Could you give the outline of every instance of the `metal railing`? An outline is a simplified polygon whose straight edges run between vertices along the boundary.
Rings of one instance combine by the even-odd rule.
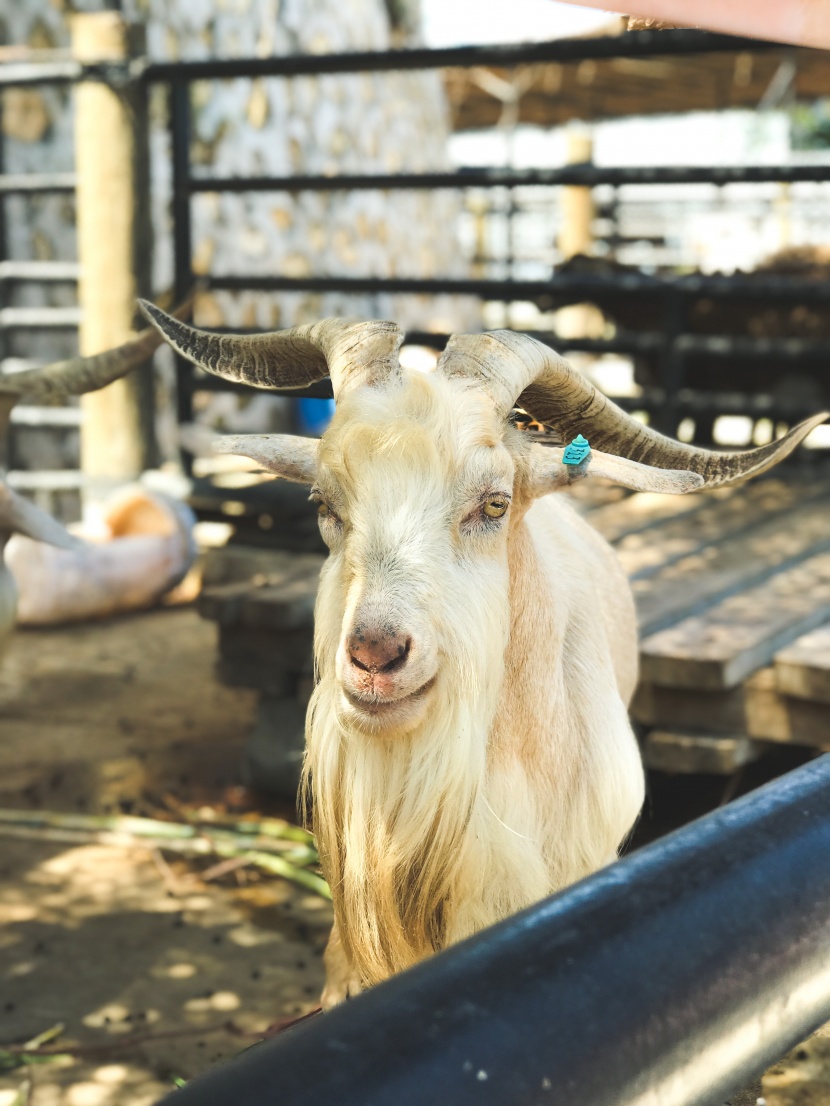
[[[686,29],[526,44],[187,61],[158,63],[139,58],[123,63],[87,65],[66,57],[44,62],[17,62],[0,67],[0,85],[102,80],[115,84],[135,80],[168,85],[173,187],[174,281],[177,299],[186,295],[194,283],[191,202],[201,192],[322,192],[364,190],[499,188],[710,183],[718,186],[741,183],[830,182],[830,165],[763,166],[607,167],[585,164],[553,169],[480,168],[426,173],[220,177],[194,172],[190,155],[191,129],[190,87],[194,82],[243,77],[291,77],[486,66],[511,67],[529,64],[570,64],[593,59],[686,56],[702,53],[776,50],[776,45]],[[650,413],[655,426],[673,434],[684,412],[720,409],[717,396],[690,393],[687,369],[690,358],[702,355],[724,358],[739,350],[743,358],[769,362],[780,353],[789,362],[814,366],[826,356],[827,342],[780,338],[777,345],[740,337],[713,338],[686,333],[689,306],[704,295],[739,302],[825,303],[830,297],[830,286],[783,277],[651,277],[636,273],[614,272],[602,277],[555,271],[543,280],[378,278],[330,274],[295,277],[213,273],[204,278],[210,288],[227,291],[458,294],[499,302],[530,301],[543,311],[586,300],[601,307],[618,298],[654,300],[659,316],[659,328],[649,333],[618,333],[612,338],[563,341],[551,333],[541,337],[560,348],[595,353],[615,352],[649,357],[656,366],[657,387],[646,389],[635,406]],[[72,192],[73,174],[42,174],[34,177],[0,176],[0,195]],[[223,387],[196,374],[190,364],[177,361],[177,414],[180,422],[191,422],[195,389]],[[0,327],[35,325],[37,314],[0,316]],[[41,325],[66,326],[68,315],[43,312]],[[746,394],[746,413],[758,408],[757,400]],[[430,336],[429,344],[439,344],[441,336]]]
[[[806,182],[830,182],[830,165],[701,167],[603,167],[579,164],[556,169],[482,168],[426,173],[219,177],[192,172],[189,155],[191,127],[189,87],[192,82],[237,77],[291,76],[490,65],[509,66],[539,62],[564,63],[611,57],[638,58],[775,47],[703,32],[681,30],[519,45],[199,61],[148,64],[142,72],[146,80],[169,82],[171,139],[173,152],[173,216],[176,293],[180,298],[193,283],[191,197],[203,192],[325,192],[376,189],[391,191],[569,185],[586,186],[640,184]],[[543,311],[588,299],[601,307],[620,296],[656,298],[661,316],[660,333],[630,335],[622,333],[602,344],[590,341],[564,343],[553,334],[545,337],[558,348],[583,349],[587,352],[631,352],[635,346],[655,360],[660,387],[646,391],[635,406],[650,412],[654,425],[672,434],[689,407],[686,374],[688,359],[703,346],[685,333],[688,307],[698,297],[709,295],[741,301],[827,302],[830,289],[817,283],[784,278],[700,277],[657,278],[617,272],[602,279],[554,271],[546,280],[381,278],[329,274],[290,278],[278,275],[212,274],[204,278],[212,289],[230,291],[456,294],[503,302],[531,300]],[[204,384],[188,363],[178,361],[179,420],[192,419],[194,390]],[[788,359],[804,358],[813,365],[825,353],[824,346],[798,339],[799,345],[788,345]],[[718,414],[717,398],[697,396],[691,406]],[[743,357],[772,356],[744,340]],[[746,397],[747,414],[758,405]]]
[[[171,1106],[316,1106],[323,1101],[343,1106],[543,1106],[720,1106],[830,1017],[830,756],[826,756],[642,849],[584,881],[396,977],[323,1016],[313,1018],[200,1077],[162,1101]]]

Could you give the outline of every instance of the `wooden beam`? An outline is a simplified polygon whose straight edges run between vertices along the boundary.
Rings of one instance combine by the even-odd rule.
[[[788,695],[830,704],[830,623],[798,639],[775,656],[775,668],[778,685],[781,691]]]
[[[137,297],[149,293],[150,232],[147,151],[146,103],[143,86],[137,82],[115,88],[101,81],[85,81],[75,90],[75,130],[78,252],[80,264],[79,299],[82,310],[80,345],[83,354],[93,354],[124,342],[133,332]],[[104,492],[108,485],[130,480],[157,463],[152,375],[138,370],[98,392],[83,397],[84,421],[81,439],[82,469]],[[124,61],[135,48],[134,32],[119,12],[107,11],[73,15],[71,24],[73,53],[83,62]]]
[[[757,758],[762,750],[762,746],[744,735],[726,735],[716,736],[686,732],[655,730],[646,735],[643,747],[643,758],[647,767],[663,771],[686,774],[698,774],[731,775],[739,768]]]
[[[674,627],[678,621],[738,593],[755,587],[782,570],[816,553],[830,548],[830,512],[823,503],[820,509],[809,503],[790,511],[778,513],[745,532],[716,543],[670,564],[647,578],[632,580],[642,634],[647,636],[667,627]],[[755,598],[763,606],[764,601],[762,593]]]
[[[683,619],[669,628],[646,638],[641,647],[641,669],[644,679],[660,685],[714,690],[734,687],[757,669],[768,663],[783,646],[830,618],[830,553],[821,553],[794,566],[753,587],[723,599],[700,614]]]
[[[617,544],[617,554],[630,579],[644,579],[656,574],[677,561],[741,535],[750,535],[754,528],[805,501],[828,495],[830,488],[826,485],[820,488],[802,483],[772,479],[759,481],[744,487],[723,489],[698,498],[701,505],[692,517],[687,514],[663,520],[647,531],[626,534]]]
[[[724,691],[705,691],[662,687],[643,682],[638,689],[631,707],[632,717],[642,725],[662,729],[681,729],[711,736],[741,734],[758,740],[828,749],[830,745],[830,704],[809,701],[782,694],[776,683],[776,672],[771,666],[758,671],[739,687]]]
[[[782,743],[810,746],[826,750],[830,750],[830,708],[825,704],[800,699],[781,694],[776,681],[776,674],[773,668],[767,667],[754,674],[745,684],[746,731],[749,736]]]

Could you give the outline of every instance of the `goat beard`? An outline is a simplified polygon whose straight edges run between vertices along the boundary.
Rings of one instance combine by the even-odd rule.
[[[323,671],[309,709],[303,788],[305,808],[310,807],[324,871],[331,889],[339,933],[346,955],[367,987],[443,948],[453,930],[454,895],[484,794],[487,741],[503,677],[503,650],[492,651],[485,660],[486,678],[470,679],[470,665],[444,666],[427,719],[412,732],[389,739],[348,730],[338,717],[336,703],[339,692],[333,673]],[[479,632],[470,639],[481,642],[505,640],[500,634],[486,635]]]

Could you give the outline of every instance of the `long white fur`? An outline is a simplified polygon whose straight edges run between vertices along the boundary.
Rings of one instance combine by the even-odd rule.
[[[320,445],[317,484],[344,526],[329,536],[332,552],[323,569],[316,608],[315,652],[318,681],[309,711],[304,787],[334,900],[335,928],[327,956],[327,1006],[524,907],[612,861],[637,816],[643,797],[643,772],[625,707],[636,682],[636,630],[630,589],[612,551],[559,495],[535,500],[534,470],[540,449],[499,419],[486,395],[463,382],[405,373],[400,381],[346,395]],[[410,632],[418,650],[410,664],[437,662],[437,679],[424,712],[412,723],[371,733],[345,706],[341,687],[344,641],[360,612]],[[513,495],[504,525],[484,534],[460,533],[459,520],[483,490],[502,482]]]

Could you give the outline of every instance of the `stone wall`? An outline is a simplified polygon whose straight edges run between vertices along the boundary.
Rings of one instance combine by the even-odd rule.
[[[194,170],[219,175],[413,171],[445,168],[448,117],[439,73],[392,73],[291,79],[235,80],[194,85]],[[366,193],[199,195],[194,200],[194,266],[200,272],[404,276],[466,275],[454,230],[460,200],[456,193]],[[416,41],[417,7],[409,0],[350,0],[346,16],[342,0],[132,0],[125,13],[146,25],[148,54],[157,60],[381,49]],[[473,301],[447,297],[314,295],[298,294],[207,295],[200,302],[198,321],[205,325],[285,326],[334,314],[392,318],[415,328],[474,328],[479,310]],[[36,88],[5,92],[3,120],[7,172],[72,170],[71,93],[66,89]],[[70,259],[74,256],[73,204],[69,197],[6,199],[10,257]],[[151,95],[151,143],[156,289],[171,283],[170,164],[165,90],[156,86]],[[69,47],[68,0],[0,0],[0,34],[4,43],[51,48]],[[13,334],[7,353],[43,358],[65,354],[71,335]],[[74,289],[22,286],[13,292],[17,303],[73,303]],[[74,2],[74,10],[99,6]]]

